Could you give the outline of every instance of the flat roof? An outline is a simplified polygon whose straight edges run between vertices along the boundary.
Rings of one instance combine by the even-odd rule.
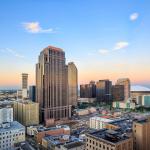
[[[52,130],[65,129],[70,129],[69,126],[65,125],[61,125],[63,126],[50,127],[49,128],[43,127],[38,127],[37,130],[39,132],[47,131]]]
[[[133,120],[129,118],[121,118],[123,119],[118,119],[113,121],[108,124],[111,124],[117,126],[123,131],[121,132],[127,133],[128,132],[132,132],[132,130]]]
[[[24,104],[39,104],[36,102],[34,102],[30,100],[26,100],[18,99],[19,100],[13,102],[16,102]]]
[[[96,131],[86,134],[88,135],[94,137],[92,138],[97,138],[104,141],[110,142],[111,144],[115,144],[122,141],[129,139],[131,137],[129,137],[125,134],[118,130],[101,129],[101,130]]]
[[[84,145],[84,143],[82,142],[70,142],[72,143],[65,144],[64,147],[68,149],[70,149]]]
[[[2,124],[5,125],[7,124],[11,126],[6,126],[5,128],[1,126],[0,127],[0,132],[5,132],[15,130],[25,130],[25,127],[23,125],[16,121],[12,121],[14,122],[6,123]]]
[[[62,145],[66,143],[67,144],[71,143],[72,142],[78,142],[79,140],[80,139],[74,136],[66,135],[62,134],[60,135],[54,136],[50,135],[46,135],[43,139],[44,139],[49,142],[55,145]]]

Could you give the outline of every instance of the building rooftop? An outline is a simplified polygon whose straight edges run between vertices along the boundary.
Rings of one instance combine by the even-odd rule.
[[[64,135],[63,134],[61,135],[56,136],[46,135],[43,139],[47,141],[49,142],[47,143],[50,143],[56,146],[60,146],[61,145],[66,144],[66,145],[73,142],[79,142],[80,140],[81,139],[74,137],[76,136]]]
[[[72,143],[65,144],[64,147],[68,149],[73,149],[71,148],[79,147],[85,144],[82,142],[70,142]]]
[[[18,102],[24,104],[39,104],[30,100],[25,100],[19,99],[16,101],[14,102]]]
[[[129,139],[129,138],[126,134],[121,132],[122,131],[116,130],[112,130],[104,129],[100,129],[102,130],[95,131],[91,133],[87,134],[87,136],[92,136],[94,138],[98,138],[98,139],[106,141],[112,143],[110,144],[115,144],[124,140]]]
[[[52,130],[55,130],[63,128],[63,129],[70,130],[69,126],[65,125],[61,125],[63,126],[50,127],[49,128],[43,127],[41,126],[37,128],[37,131],[40,132]]]
[[[108,124],[111,124],[117,126],[121,129],[119,130],[122,131],[124,133],[132,132],[132,128],[133,120],[128,118],[121,118],[123,119],[118,119],[113,121]]]
[[[7,122],[0,125],[0,132],[5,132],[13,130],[19,130],[17,129],[24,130],[25,130],[25,127],[23,125],[16,121],[14,121],[9,123]]]
[[[146,118],[140,118],[133,121],[137,123],[143,124],[148,122],[148,119]]]
[[[146,87],[137,85],[133,86],[131,86],[131,91],[136,92],[141,91],[145,92],[143,91],[149,91],[150,93],[150,89]]]
[[[18,143],[16,145],[17,148],[14,150],[18,149],[21,150],[19,149],[24,150],[33,150],[33,147],[26,141]]]
[[[63,49],[57,47],[51,46],[47,46],[49,47],[44,48],[44,50],[50,49],[56,51],[63,51]]]
[[[99,116],[101,117],[93,117],[89,118],[92,120],[96,120],[104,122],[112,122],[114,120],[111,118],[106,118]]]
[[[2,100],[4,101],[0,101],[0,108],[8,107],[12,107],[13,103],[13,101],[7,100]]]

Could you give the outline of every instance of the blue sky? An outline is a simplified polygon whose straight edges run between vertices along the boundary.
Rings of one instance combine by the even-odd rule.
[[[91,80],[95,80],[109,78],[115,82],[118,77],[129,77],[133,84],[149,84],[150,71],[149,67],[150,61],[149,57],[150,55],[150,12],[149,8],[150,4],[148,0],[142,1],[132,0],[21,0],[12,0],[14,1],[6,0],[0,2],[0,87],[16,86],[20,85],[20,75],[23,71],[29,73],[29,83],[34,85],[35,67],[35,63],[37,62],[38,56],[41,50],[49,45],[51,45],[63,48],[66,53],[66,61],[74,61],[78,68],[79,74],[79,83],[86,83]]]

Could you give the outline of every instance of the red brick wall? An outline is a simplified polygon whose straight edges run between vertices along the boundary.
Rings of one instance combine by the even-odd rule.
[[[70,135],[70,130],[64,130],[63,128],[59,128],[61,129],[51,130],[40,132],[38,132],[36,136],[36,140],[38,143],[42,143],[42,138],[46,136],[44,135],[58,135],[63,134]]]

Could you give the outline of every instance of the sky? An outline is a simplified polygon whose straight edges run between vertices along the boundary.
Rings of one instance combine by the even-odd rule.
[[[78,68],[79,84],[87,83],[91,80],[109,79],[113,81],[114,84],[118,78],[129,77],[133,85],[134,84],[150,85],[150,8],[149,10],[150,0],[79,0],[7,0],[3,1],[1,0],[0,3],[0,88],[17,87],[21,87],[21,73],[25,72],[29,74],[29,85],[35,84],[35,64],[37,63],[39,54],[42,49],[50,45],[62,48],[65,52],[66,56],[66,62],[73,61]]]

